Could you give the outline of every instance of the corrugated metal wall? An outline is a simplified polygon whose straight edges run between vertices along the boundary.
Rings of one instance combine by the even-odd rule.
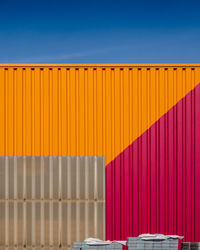
[[[89,236],[94,237],[105,238],[105,161],[104,157],[76,157],[72,156],[68,157],[63,157],[16,156],[0,156],[0,163],[0,247],[33,248],[40,249],[43,247],[47,249],[53,248],[56,249],[62,248],[63,249],[71,248],[74,241],[82,241]]]
[[[200,220],[200,160],[200,84],[194,90],[189,93],[128,147],[110,163],[106,166],[107,186],[107,214],[112,215],[107,217],[107,236],[110,238],[125,238],[130,235],[138,235],[145,232],[184,235],[184,241],[200,241],[200,228],[199,224]]]
[[[106,164],[112,160],[153,124],[184,96],[200,82],[200,67],[195,67],[136,67],[130,66],[122,67],[118,66],[92,67],[83,66],[59,67],[42,66],[34,67],[0,67],[0,115],[1,119],[0,128],[0,155],[106,155]]]
[[[198,88],[200,81],[200,65],[70,65],[10,66],[0,66],[0,115],[2,119],[0,125],[0,155],[104,155],[106,159],[106,235],[108,239],[120,239],[146,231],[184,234],[187,241],[200,241],[200,226],[195,222],[200,220],[199,216],[200,204],[198,197],[200,188],[197,180],[200,176],[199,169],[199,107]]]

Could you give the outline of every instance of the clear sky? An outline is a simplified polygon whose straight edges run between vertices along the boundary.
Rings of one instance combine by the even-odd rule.
[[[0,63],[200,63],[200,0],[167,0],[137,0],[64,0],[28,0],[24,1],[20,0],[0,0]]]

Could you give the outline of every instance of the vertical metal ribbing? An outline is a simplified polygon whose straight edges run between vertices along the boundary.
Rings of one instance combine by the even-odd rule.
[[[5,159],[5,199],[9,199],[9,163],[8,156],[6,156]]]
[[[76,237],[77,241],[80,241],[80,202],[78,201],[76,201]]]
[[[62,157],[59,157],[58,159],[59,169],[58,186],[58,195],[59,199],[58,210],[58,242],[59,246],[62,245],[62,205],[61,201],[62,197]]]
[[[23,202],[23,236],[22,238],[23,246],[26,246],[27,244],[27,203],[25,202]]]
[[[32,233],[31,238],[32,246],[35,246],[36,242],[35,235],[35,202],[31,202],[31,208],[32,212],[31,210],[32,214],[31,212],[32,218],[32,223],[31,221],[32,225],[31,223],[32,226],[31,231]]]
[[[40,208],[41,222],[40,226],[41,225],[40,231],[41,229],[41,246],[44,246],[45,245],[44,234],[45,227],[44,226],[45,219],[44,216],[44,203],[45,202],[41,201]]]
[[[5,205],[5,245],[8,246],[9,244],[9,202],[7,201],[9,198],[9,171],[8,173],[9,167],[9,163],[7,155],[5,158],[5,200],[6,198]]]
[[[15,201],[14,202],[14,245],[17,246],[18,242],[18,203]],[[17,187],[17,158],[18,157],[14,156],[14,170],[13,168],[14,174],[14,200],[18,200],[16,199],[18,198],[17,196],[18,192]]]
[[[67,157],[67,199],[71,199],[72,197],[71,182],[71,157]]]
[[[59,222],[58,229],[58,244],[59,246],[62,245],[62,202],[60,201],[58,205],[58,218]]]
[[[107,238],[125,237],[129,234],[136,235],[142,230],[180,232],[185,235],[185,241],[200,240],[200,227],[197,222],[200,218],[199,211],[200,203],[198,199],[200,191],[198,183],[200,172],[198,168],[199,158],[199,96],[200,69],[199,65],[108,65],[91,66],[87,65],[70,65],[23,66],[1,65],[0,70],[0,155],[7,155],[96,155],[105,155],[107,167]],[[11,205],[16,194],[15,187],[17,182],[17,199],[19,199],[21,192],[19,183],[24,179],[25,183],[23,190],[24,203],[30,202],[32,191],[31,167],[28,166],[23,178],[15,179],[16,175],[10,166],[1,173],[5,177],[0,185],[0,194],[2,201],[7,199]],[[65,194],[73,190],[70,194],[74,201],[76,192],[73,184],[74,172],[72,167],[72,174],[69,178],[69,187]],[[49,201],[49,170],[45,175],[44,198]],[[36,175],[36,199],[42,199],[42,187],[40,198],[38,180],[43,177]],[[88,185],[88,199],[93,199],[94,192],[93,183]],[[53,199],[56,189],[53,184]],[[62,178],[62,185],[66,188],[68,183],[64,184]],[[85,218],[90,214],[85,210]],[[56,185],[56,177],[52,179]],[[86,204],[84,209],[90,209]],[[17,214],[14,208],[14,217]],[[8,228],[13,227],[11,222]],[[76,204],[71,201],[71,205]],[[86,222],[86,231],[88,226]],[[88,180],[90,182],[90,174]]]
[[[9,248],[18,250],[24,247],[27,249],[38,249],[43,248],[47,250],[60,247],[65,248],[71,248],[72,242],[82,240],[87,236],[103,238],[99,225],[105,225],[103,221],[105,212],[101,210],[100,202],[104,202],[100,196],[103,191],[99,189],[105,185],[99,185],[103,181],[100,173],[105,169],[98,157],[35,157],[24,157],[10,156],[8,157],[2,157],[0,168],[4,168],[2,172],[5,178],[5,192],[1,198],[1,203],[4,202],[5,206],[2,206],[5,214],[5,239],[1,241]],[[102,232],[106,231],[102,228]],[[100,171],[99,168],[104,168]]]
[[[71,162],[72,158],[71,157],[67,157],[67,162],[66,160],[67,168],[67,199],[71,200],[72,198],[72,194],[71,177],[72,176],[71,169]],[[71,202],[68,202],[67,205],[67,222],[68,220],[67,227],[67,246],[70,246],[71,242],[71,232],[72,224],[71,207]]]
[[[80,157],[76,158],[76,167],[75,165],[76,169],[76,177],[75,182],[76,180],[76,198],[77,200],[80,199],[80,158],[78,158]]]
[[[102,173],[103,179],[100,181],[102,181],[103,191],[103,200],[105,200],[105,159],[103,156],[102,165]],[[106,219],[105,212],[105,203],[103,203],[103,238],[105,241],[106,237],[106,232],[105,227],[106,229],[105,220]]]
[[[44,157],[41,157],[40,166],[41,171],[40,180],[40,198],[43,199],[44,199],[44,184],[45,186],[44,179]]]
[[[84,205],[85,205],[85,226],[84,230],[85,234],[85,238],[88,238],[89,236],[89,222],[88,224],[89,218],[89,205],[87,201],[86,201]]]
[[[52,246],[53,244],[53,205],[51,200],[53,199],[53,159],[54,158],[50,157],[49,162],[49,196],[50,200],[49,205],[49,245]]]
[[[105,211],[105,203],[103,203],[103,238],[105,241],[106,237],[106,225],[105,218],[106,220]]]
[[[97,220],[98,212],[98,203],[96,202],[94,202],[94,234],[95,238],[97,238],[98,232],[98,218]]]
[[[49,198],[52,199],[53,199],[53,159],[51,156],[49,159]]]
[[[18,244],[18,202],[16,201],[14,201],[14,245],[17,246]]]
[[[97,161],[97,157],[94,157],[93,161],[94,161],[93,165],[94,163],[94,198],[95,202],[94,203],[94,234],[96,238],[98,234],[97,230],[98,226],[97,224],[98,222],[97,220],[98,208],[97,204],[98,205],[96,201],[97,201],[98,197],[98,182],[97,169],[98,165],[97,167],[98,162]]]
[[[62,158],[60,157],[58,157],[58,172],[59,170],[58,177],[58,197],[60,201],[62,197]]]
[[[24,210],[23,217],[23,235],[22,242],[23,240],[23,245],[24,247],[27,243],[27,207],[26,200],[27,196],[26,177],[26,158],[27,157],[23,156],[23,164],[22,162],[23,166],[23,201],[24,199],[23,206],[23,212]]]
[[[84,168],[85,172],[85,190],[84,197],[86,201],[85,204],[85,238],[89,237],[89,222],[88,224],[89,216],[89,209],[88,202],[87,202],[89,199],[89,173],[88,169],[89,170],[88,166],[89,162],[88,161],[88,157],[85,157],[85,163],[84,161],[85,170]]]
[[[33,200],[31,210],[32,208],[32,229],[31,227],[32,233],[32,246],[35,246],[36,244],[36,238],[35,234],[36,230],[35,225],[35,218],[36,220],[35,213],[35,204],[34,199],[36,198],[35,193],[35,174],[36,176],[35,169],[35,157],[32,157],[31,159],[32,175],[31,177],[32,181],[31,192],[31,196]]]
[[[52,246],[53,246],[53,203],[51,200],[48,204],[49,206],[49,245]]]
[[[15,201],[18,197],[17,196],[18,192],[17,187],[17,175],[18,177],[17,169],[18,171],[17,166],[17,158],[18,157],[14,156],[14,169],[13,167],[14,175],[14,197]]]
[[[5,201],[5,246],[8,246],[9,244],[9,202],[7,201]]]
[[[80,159],[79,157],[74,160],[76,160],[75,164],[76,164],[75,168],[76,166],[76,200],[77,198],[76,207],[76,235],[77,241],[80,241],[80,202],[78,201],[80,198]]]
[[[97,164],[98,164],[97,161],[97,157],[94,157],[93,162],[94,160],[93,165],[94,163],[94,200],[97,200],[98,198],[98,183],[97,168],[98,167]]]
[[[41,246],[44,246],[45,245],[44,234],[45,227],[44,226],[45,221],[44,216],[44,188],[45,183],[44,182],[44,157],[41,157],[40,168],[41,166],[41,174],[40,181],[41,179],[40,186],[41,190],[40,191],[40,195],[42,202],[41,200],[40,207],[40,222],[41,238],[41,242],[40,240]]]
[[[71,242],[71,233],[72,223],[71,208],[71,202],[68,202],[67,205],[67,222],[68,220],[67,227],[67,246],[70,246]]]
[[[84,167],[85,173],[84,172],[85,176],[85,188],[84,197],[87,201],[89,198],[89,184],[88,186],[89,182],[89,171],[88,164],[89,166],[88,157],[85,157]]]
[[[26,158],[27,157],[23,156],[23,199],[25,200],[27,198],[27,194],[26,189],[27,191],[26,182]]]

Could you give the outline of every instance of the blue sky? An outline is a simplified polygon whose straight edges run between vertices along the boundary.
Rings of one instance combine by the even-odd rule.
[[[74,1],[60,0],[48,0],[20,1],[7,0],[0,2],[0,63],[200,63],[200,1],[192,0],[147,1],[123,0],[78,0]]]

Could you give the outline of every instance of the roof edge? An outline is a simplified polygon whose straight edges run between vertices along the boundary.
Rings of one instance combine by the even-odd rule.
[[[71,63],[73,64],[0,64],[0,67],[200,67],[200,64],[75,64]]]

